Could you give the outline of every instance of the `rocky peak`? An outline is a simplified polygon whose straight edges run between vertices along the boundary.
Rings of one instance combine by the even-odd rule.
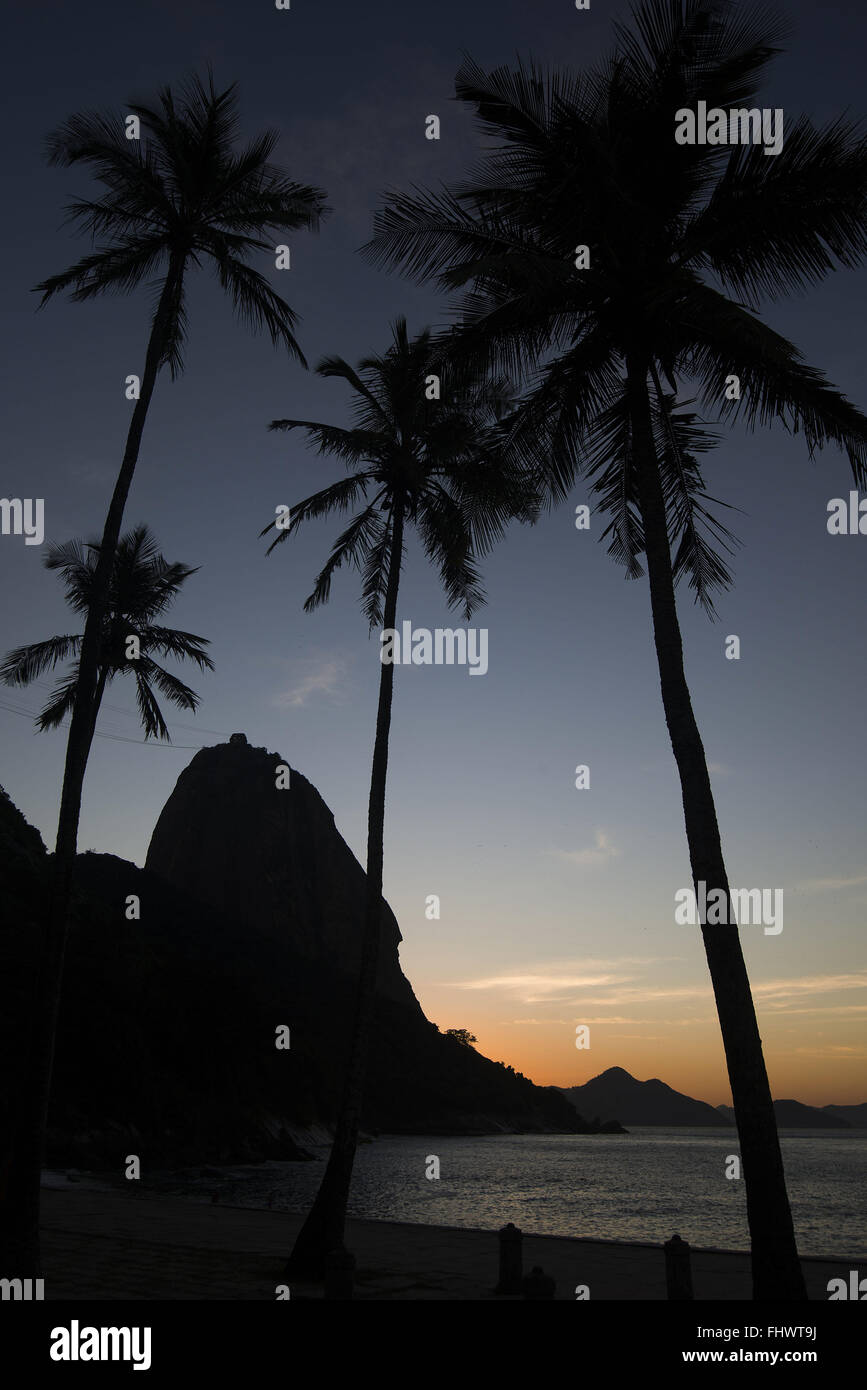
[[[277,754],[249,744],[244,734],[233,734],[229,742],[199,750],[181,775],[158,820],[149,845],[145,868],[161,879],[240,922],[252,933],[283,937],[298,954],[355,976],[358,970],[365,911],[366,874],[336,828],[333,815],[314,786]],[[399,965],[398,948],[401,937],[394,914],[383,900],[383,929],[378,987],[383,994],[418,1011],[420,1007]]]

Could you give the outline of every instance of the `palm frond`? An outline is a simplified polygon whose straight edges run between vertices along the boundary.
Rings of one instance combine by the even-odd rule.
[[[683,263],[711,268],[727,291],[755,300],[796,292],[818,282],[839,265],[853,268],[862,262],[867,251],[867,141],[853,123],[842,117],[817,130],[807,118],[800,118],[786,132],[784,147],[774,158],[767,158],[761,146],[737,146],[732,149],[725,172],[705,205],[686,227],[678,259]]]
[[[26,686],[43,674],[70,658],[78,655],[82,639],[80,635],[63,635],[14,649],[8,653],[0,668],[0,681],[8,685]]]
[[[727,506],[706,494],[696,454],[710,450],[719,437],[698,423],[696,416],[684,410],[676,411],[676,396],[663,394],[655,371],[656,396],[651,405],[654,439],[670,533],[677,546],[672,568],[675,585],[685,574],[698,602],[710,618],[716,617],[712,598],[713,590],[729,588],[734,577],[719,550],[733,556],[738,539],[709,509],[707,505]]]
[[[393,526],[393,512],[390,510],[384,523],[380,515],[372,526],[366,541],[360,567],[362,579],[361,606],[371,632],[382,624],[392,558]],[[405,542],[401,547],[401,553],[396,560],[399,573],[402,568],[405,550]]]
[[[388,526],[382,521],[376,502],[372,502],[359,513],[337,539],[328,560],[316,579],[314,589],[304,604],[304,611],[311,612],[329,600],[332,577],[336,571],[347,563],[363,570],[365,587],[368,572],[365,567],[372,553],[379,554],[387,538]],[[365,603],[368,598],[365,590]]]
[[[674,105],[689,105],[699,98],[706,98],[709,106],[737,106],[752,100],[757,90],[757,84],[771,60],[781,52],[780,46],[791,30],[777,10],[760,2],[738,9],[727,0],[644,0],[631,7],[632,24],[614,23],[616,51],[626,60],[629,73],[645,92],[670,94]]]
[[[607,553],[626,569],[627,577],[637,579],[645,573],[639,559],[645,548],[644,531],[639,504],[631,419],[626,384],[622,382],[612,403],[593,420],[586,432],[586,454],[583,472],[588,478],[596,478],[591,490],[599,499],[598,508],[612,519],[600,534],[600,542],[610,537]]]
[[[141,672],[150,689],[153,685],[179,709],[195,712],[200,702],[200,698],[193,690],[177,677],[149,658],[142,661]]]
[[[99,551],[99,542],[95,540],[88,542],[73,539],[68,542],[48,544],[43,560],[44,568],[51,570],[60,570],[66,588],[65,602],[77,612],[86,612],[89,605]]]
[[[803,431],[810,454],[830,443],[846,452],[857,486],[867,486],[867,417],[840,392],[832,387],[823,373],[803,362],[800,352],[783,336],[774,332],[756,317],[707,286],[696,286],[681,302],[680,325],[683,332],[680,358],[683,370],[701,380],[707,409],[717,408],[721,416],[743,417],[750,427],[780,422],[793,433]],[[728,400],[725,396],[726,378],[733,374],[740,378],[740,399]]]
[[[340,480],[313,495],[291,508],[289,524],[280,526],[278,519],[271,521],[260,533],[260,537],[267,535],[273,528],[280,532],[265,553],[270,554],[274,547],[282,542],[306,520],[321,518],[335,512],[345,512],[360,496],[365,497],[368,484],[372,475],[366,472],[352,475],[348,478]],[[285,513],[281,519],[285,521]]]
[[[477,562],[473,553],[471,538],[462,509],[442,487],[437,487],[426,494],[419,509],[417,525],[428,559],[437,565],[449,607],[460,607],[466,620],[470,619],[475,608],[484,603],[485,595]]]
[[[148,653],[157,652],[165,656],[173,656],[180,660],[191,660],[202,670],[214,670],[214,662],[203,649],[211,644],[208,639],[180,630],[166,628],[150,625],[145,632],[141,650]]]
[[[147,676],[140,663],[137,663],[134,672],[137,702],[142,726],[146,740],[153,737],[159,737],[167,742],[171,742],[170,734]],[[148,669],[155,664],[148,662]]]
[[[53,697],[45,706],[36,720],[37,727],[43,732],[60,726],[64,719],[71,716],[75,700],[78,684],[77,666],[75,671],[57,684]]]
[[[230,255],[216,262],[216,270],[221,286],[230,294],[236,314],[254,331],[267,331],[275,347],[282,343],[293,357],[303,366],[308,366],[293,332],[299,317],[271,287],[262,274]]]
[[[317,445],[317,453],[322,454],[329,453],[341,458],[348,464],[352,464],[375,458],[381,446],[381,435],[373,430],[347,429],[318,422],[290,419],[277,419],[270,422],[269,429],[273,431],[289,431],[293,429],[303,429],[307,431],[309,439]]]
[[[166,238],[159,233],[147,237],[126,235],[117,238],[114,244],[83,257],[70,268],[37,284],[33,291],[42,294],[40,308],[57,293],[69,289],[72,301],[82,302],[102,293],[125,293],[134,288],[152,272],[167,252]]]
[[[336,355],[330,355],[322,358],[316,367],[317,374],[325,378],[341,378],[347,381],[352,387],[369,405],[381,423],[391,424],[391,417],[387,412],[385,405],[381,402],[355,369],[342,358]]]

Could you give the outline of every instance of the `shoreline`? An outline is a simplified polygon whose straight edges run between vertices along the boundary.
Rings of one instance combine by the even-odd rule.
[[[46,1300],[224,1300],[276,1300],[283,1264],[304,1217],[298,1214],[247,1207],[230,1207],[143,1192],[126,1195],[101,1189],[46,1187],[42,1193],[42,1231]],[[497,1281],[499,1245],[496,1231],[352,1218],[347,1219],[347,1245],[357,1258],[355,1299],[509,1301],[492,1293]],[[575,1301],[578,1286],[588,1287],[590,1300],[666,1300],[664,1252],[659,1244],[523,1233],[523,1272],[538,1264],[557,1281],[556,1299]],[[693,1246],[691,1256],[695,1300],[750,1301],[751,1286],[748,1253]],[[810,1300],[826,1301],[829,1279],[867,1276],[867,1261],[844,1256],[802,1258]],[[292,1282],[290,1297],[320,1298],[320,1287]]]

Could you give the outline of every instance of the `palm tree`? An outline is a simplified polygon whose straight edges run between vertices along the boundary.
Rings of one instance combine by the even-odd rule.
[[[73,201],[69,218],[100,244],[68,269],[38,284],[43,303],[65,290],[76,303],[106,293],[131,291],[165,265],[149,334],[138,398],[132,413],[122,463],[106,517],[79,659],[79,677],[71,714],[51,886],[24,1103],[2,1165],[6,1178],[0,1185],[0,1263],[13,1277],[38,1274],[39,1182],[83,783],[91,742],[91,716],[100,670],[100,639],[123,514],[138,457],[146,418],[159,371],[167,365],[173,379],[182,371],[186,332],[185,283],[188,269],[209,262],[240,319],[305,364],[294,334],[296,315],[248,259],[274,250],[273,236],[298,227],[316,229],[325,210],[322,190],[293,182],[270,159],[279,135],[268,130],[238,148],[238,109],[236,85],[217,92],[210,72],[207,83],[193,77],[178,95],[165,86],[152,106],[134,102],[128,108],[140,121],[140,139],[128,139],[122,116],[89,112],[74,115],[48,139],[48,162],[62,166],[85,165],[103,187],[102,195]]]
[[[586,74],[544,73],[531,64],[486,73],[468,58],[456,77],[456,96],[475,107],[485,133],[497,140],[469,181],[451,189],[391,196],[364,254],[450,291],[464,289],[457,312],[467,363],[509,371],[527,392],[511,423],[510,444],[531,460],[549,499],[562,499],[581,470],[596,465],[602,498],[618,509],[611,528],[613,552],[640,573],[637,556],[645,555],[664,711],[680,779],[693,878],[730,895],[707,763],[686,680],[674,585],[687,572],[701,602],[728,575],[714,542],[729,539],[699,509],[705,504],[674,439],[663,453],[674,398],[686,378],[712,415],[803,431],[811,454],[829,442],[846,450],[857,484],[867,482],[867,419],[758,314],[759,300],[803,289],[838,267],[858,265],[867,249],[867,142],[843,119],[817,130],[807,119],[788,120],[783,152],[769,158],[760,147],[677,144],[674,113],[704,100],[709,108],[749,108],[785,30],[766,10],[746,11],[731,0],[644,0],[633,12],[633,29],[619,27],[609,61]],[[737,928],[701,924],[732,1089],[746,1182],[755,1299],[805,1297],[760,1036]]]
[[[118,675],[134,675],[137,701],[146,739],[156,737],[172,741],[157,699],[157,690],[180,709],[195,711],[200,700],[192,689],[153,659],[153,653],[192,660],[202,669],[213,670],[213,663],[204,650],[209,641],[190,633],[161,626],[154,622],[172,605],[185,581],[197,571],[179,563],[169,564],[159,552],[157,542],[146,525],[139,525],[120,539],[115,555],[108,608],[103,620],[97,686],[91,712],[91,736],[106,687]],[[82,634],[55,636],[9,652],[0,667],[0,679],[7,685],[27,686],[44,673],[73,657],[72,670],[61,681],[35,722],[41,731],[58,727],[73,709],[78,683]],[[48,547],[44,567],[61,572],[66,586],[66,601],[73,610],[86,616],[93,596],[100,543],[72,541]],[[136,638],[136,647],[130,647],[130,637]],[[137,657],[126,654],[137,649]]]
[[[297,419],[273,420],[273,430],[303,429],[320,453],[332,453],[346,462],[350,475],[307,498],[273,524],[280,531],[267,553],[309,520],[343,512],[364,501],[336,542],[304,606],[309,613],[328,600],[334,573],[347,563],[361,572],[363,610],[371,630],[395,631],[398,594],[407,527],[415,527],[428,559],[437,565],[450,608],[460,609],[467,620],[484,597],[476,560],[497,540],[514,514],[529,519],[530,511],[519,477],[504,466],[489,442],[508,392],[504,379],[472,382],[445,368],[442,346],[434,359],[434,338],[426,329],[410,341],[404,318],[394,322],[392,343],[384,354],[363,359],[356,370],[340,357],[326,357],[316,368],[319,375],[344,379],[354,392],[354,425],[350,428]],[[367,906],[353,1030],[341,1104],[330,1157],[313,1207],[300,1231],[286,1267],[286,1277],[322,1278],[327,1254],[342,1247],[347,1204],[362,1109],[364,1081],[374,1012],[381,925],[386,781],[394,670],[392,662],[382,661],[368,812]],[[429,398],[426,383],[433,367],[443,374],[443,399]]]

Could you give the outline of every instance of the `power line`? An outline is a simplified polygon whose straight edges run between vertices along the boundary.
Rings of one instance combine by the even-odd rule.
[[[189,731],[211,734],[217,737],[228,738],[229,734],[225,731],[219,731],[207,728],[200,725],[190,726],[174,721],[166,721],[169,728],[177,728]],[[130,711],[106,701],[101,701],[100,710],[110,710],[127,718],[137,719],[137,715]],[[53,691],[54,687],[46,682],[35,680],[29,683],[46,691]]]
[[[194,749],[199,750],[210,745],[181,745],[161,740],[134,739],[123,735],[96,731],[94,736],[101,738],[144,746],[184,750]],[[0,709],[34,720],[37,716],[31,711],[18,708],[0,700]],[[69,724],[65,721],[56,727],[69,729]]]

